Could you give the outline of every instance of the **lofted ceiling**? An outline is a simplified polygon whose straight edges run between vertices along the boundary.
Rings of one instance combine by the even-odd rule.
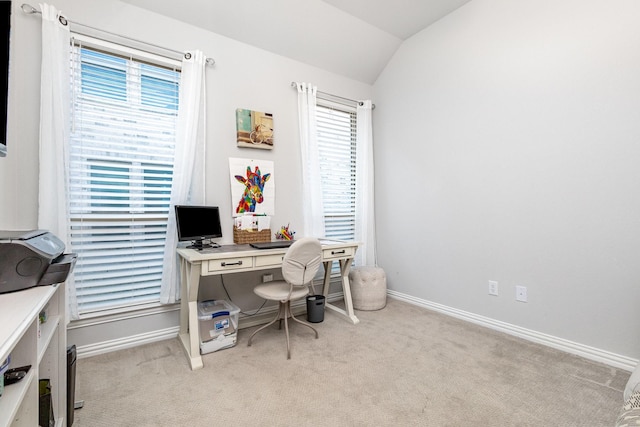
[[[402,42],[471,0],[278,0],[274,1],[254,0],[231,1],[222,0],[121,0],[129,4],[149,10],[304,63],[372,85]]]

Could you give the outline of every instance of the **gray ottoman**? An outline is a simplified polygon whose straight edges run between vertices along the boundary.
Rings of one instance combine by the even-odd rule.
[[[386,307],[386,297],[387,293],[386,274],[382,268],[375,266],[362,266],[352,268],[349,273],[349,277],[353,304],[354,309],[367,311],[370,310],[378,310]]]

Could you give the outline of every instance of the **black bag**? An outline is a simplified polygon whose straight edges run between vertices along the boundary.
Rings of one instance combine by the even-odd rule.
[[[51,385],[49,379],[40,379],[39,382],[39,427],[55,427],[55,422],[53,410],[51,391]]]

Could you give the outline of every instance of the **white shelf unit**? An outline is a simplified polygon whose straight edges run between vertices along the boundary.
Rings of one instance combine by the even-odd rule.
[[[55,285],[36,287],[16,292],[0,295],[0,362],[11,356],[10,368],[32,365],[27,376],[17,383],[3,387],[4,391],[0,399],[0,427],[38,426],[39,404],[38,379],[49,379],[51,383],[52,404],[57,427],[65,427],[67,375],[66,348],[65,283]],[[44,310],[47,316],[46,322],[40,324],[39,315]]]

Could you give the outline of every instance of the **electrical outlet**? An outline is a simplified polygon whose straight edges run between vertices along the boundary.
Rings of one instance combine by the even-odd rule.
[[[499,282],[490,280],[488,281],[489,287],[489,295],[491,295],[498,296],[498,283]]]
[[[273,281],[273,274],[263,274],[262,277],[262,282],[264,283]]]
[[[527,288],[524,286],[516,286],[516,300],[522,302],[527,302]]]

